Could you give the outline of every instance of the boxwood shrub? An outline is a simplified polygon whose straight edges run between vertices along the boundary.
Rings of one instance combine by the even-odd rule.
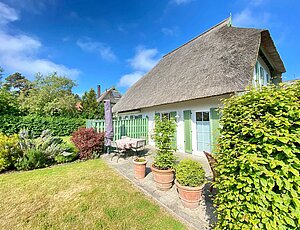
[[[16,134],[20,132],[20,130],[25,129],[30,130],[31,134],[35,137],[39,136],[44,130],[51,130],[55,136],[68,136],[80,127],[85,125],[85,119],[79,118],[57,117],[28,116],[13,116],[5,115],[0,117],[0,132],[4,133],[7,135]]]
[[[219,148],[216,184],[218,191],[215,201],[217,206],[218,218],[216,229],[298,229],[300,225],[300,178],[299,174],[300,164],[300,83],[290,85],[270,86],[248,92],[241,96],[235,96],[225,101],[221,121],[221,135],[219,141]]]

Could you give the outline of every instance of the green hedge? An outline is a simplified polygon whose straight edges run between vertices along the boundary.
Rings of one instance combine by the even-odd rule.
[[[5,133],[3,134],[9,135],[18,133],[22,129],[27,129],[31,131],[33,136],[39,136],[43,131],[48,129],[52,131],[54,135],[61,136],[67,136],[80,127],[85,125],[85,119],[79,118],[54,117],[29,116],[12,116],[6,115],[4,116],[0,116],[0,132]]]
[[[227,100],[222,111],[221,126],[221,135],[219,139],[219,152],[217,156],[217,176],[215,185],[218,191],[215,201],[217,206],[218,218],[216,229],[299,229],[300,223],[300,177],[299,173],[300,169],[300,83],[294,85],[277,87],[272,86],[264,87],[260,90],[253,90],[241,96],[237,96]]]

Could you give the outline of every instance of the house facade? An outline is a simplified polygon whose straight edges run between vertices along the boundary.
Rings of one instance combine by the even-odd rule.
[[[219,117],[218,108],[222,107],[222,100],[235,94],[243,92],[249,87],[260,87],[272,83],[277,83],[281,81],[281,75],[285,72],[285,68],[273,42],[268,30],[245,28],[239,28],[231,26],[231,19],[227,19],[174,50],[164,56],[157,65],[130,88],[112,110],[121,118],[132,116],[139,117],[149,117],[149,144],[154,145],[152,138],[155,116],[174,117],[177,123],[176,138],[176,144],[178,151],[197,155],[202,155],[203,151],[214,152],[219,125]]]

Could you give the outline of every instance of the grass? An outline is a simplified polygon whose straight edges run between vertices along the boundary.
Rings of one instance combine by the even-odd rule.
[[[184,225],[175,219],[146,197],[109,167],[102,160],[98,159],[84,162],[72,163],[64,165],[43,169],[25,172],[17,172],[0,175],[0,229],[186,229]]]

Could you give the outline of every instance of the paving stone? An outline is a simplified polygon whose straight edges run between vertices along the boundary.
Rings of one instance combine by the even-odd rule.
[[[152,197],[157,200],[160,205],[164,207],[173,215],[180,219],[185,221],[190,228],[199,229],[209,229],[211,224],[215,223],[216,219],[214,212],[215,208],[213,207],[212,196],[209,190],[209,186],[205,186],[204,191],[204,195],[203,199],[200,203],[200,206],[195,210],[191,210],[184,207],[181,202],[178,196],[177,190],[175,185],[168,191],[161,191],[156,188],[152,173],[151,174],[150,166],[152,163],[155,155],[155,151],[153,148],[149,147],[145,156],[148,161],[146,170],[147,176],[142,180],[138,180],[134,178],[134,174],[132,158],[130,156],[126,159],[120,158],[117,163],[117,157],[114,157],[111,161],[111,157],[108,153],[101,156],[107,163],[118,171],[122,175],[127,179],[131,181],[134,185],[141,189],[145,194]],[[212,175],[212,173],[205,157],[201,157],[192,155],[188,155],[188,157],[198,161],[202,164],[205,171],[207,177],[210,178]],[[179,160],[187,157],[187,154],[175,153]]]

